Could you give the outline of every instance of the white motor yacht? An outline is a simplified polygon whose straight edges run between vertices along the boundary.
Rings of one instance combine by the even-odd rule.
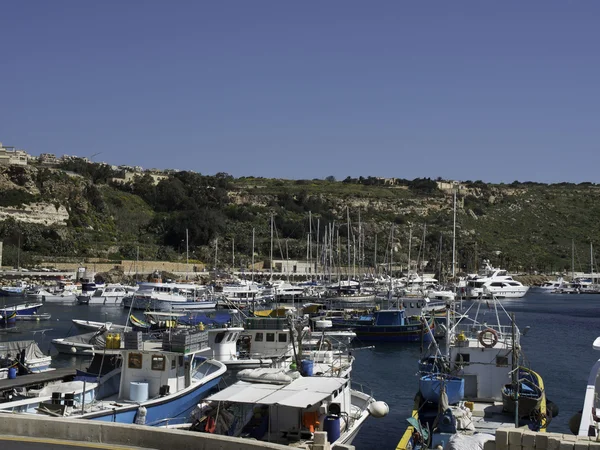
[[[466,294],[468,298],[474,299],[493,296],[500,299],[507,298],[523,298],[530,288],[513,279],[506,270],[492,268],[487,261],[485,270],[483,274],[470,277],[467,282]]]

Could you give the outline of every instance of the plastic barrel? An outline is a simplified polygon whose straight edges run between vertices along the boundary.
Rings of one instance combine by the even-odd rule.
[[[301,366],[302,372],[304,376],[313,376],[314,364],[312,360],[302,360],[301,362]]]
[[[324,423],[324,430],[327,434],[327,438],[330,443],[333,443],[340,438],[340,418],[336,416],[326,416]]]
[[[142,382],[130,382],[130,394],[129,396],[131,401],[135,402],[140,403],[144,402],[148,400],[148,383]]]
[[[17,369],[14,367],[10,367],[8,370],[8,378],[11,379],[16,379],[17,375]]]

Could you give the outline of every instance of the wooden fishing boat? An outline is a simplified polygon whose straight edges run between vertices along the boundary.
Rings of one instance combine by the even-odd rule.
[[[519,367],[518,372],[518,408],[520,417],[529,417],[529,415],[540,409],[544,392],[544,387],[542,379],[536,372],[524,367]],[[502,390],[503,409],[507,412],[515,413],[515,390],[513,384],[506,384]]]

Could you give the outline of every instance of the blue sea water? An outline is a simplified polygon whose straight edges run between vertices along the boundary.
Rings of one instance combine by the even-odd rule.
[[[600,355],[592,349],[592,343],[600,334],[600,295],[560,295],[530,292],[524,299],[501,301],[508,312],[514,312],[519,328],[532,327],[521,340],[522,348],[529,365],[543,377],[548,398],[559,406],[561,414],[553,419],[549,431],[569,433],[568,423],[570,418],[582,408],[584,392],[590,369]],[[376,343],[373,349],[355,350],[356,360],[353,371],[353,384],[363,384],[366,391],[371,390],[376,399],[387,402],[391,413],[383,419],[368,419],[353,444],[360,450],[395,448],[406,426],[418,385],[416,374],[420,353],[419,344],[393,343]],[[43,350],[56,353],[49,343],[51,339],[81,332],[71,324],[71,318],[119,323],[124,324],[128,312],[120,307],[48,305],[39,311],[52,314],[52,319],[48,321],[18,323],[18,333],[0,334],[0,341],[35,338]],[[86,368],[87,363],[85,359],[58,354],[54,359],[54,366]],[[479,320],[495,323],[495,312],[484,302],[480,305]],[[465,302],[464,308],[470,307],[471,302]]]

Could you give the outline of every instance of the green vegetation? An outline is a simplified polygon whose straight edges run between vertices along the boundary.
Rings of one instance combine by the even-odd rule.
[[[0,206],[13,208],[37,202],[65,207],[69,214],[68,225],[17,222],[13,218],[0,222],[0,237],[4,242],[4,265],[33,264],[47,257],[64,257],[82,261],[88,257],[103,257],[113,260],[134,258],[180,260],[185,257],[187,231],[190,258],[212,264],[217,246],[220,266],[230,265],[232,245],[235,249],[237,267],[248,265],[252,251],[252,235],[254,230],[256,260],[266,259],[270,251],[270,217],[275,218],[275,258],[305,259],[310,214],[313,244],[334,226],[336,244],[333,258],[344,263],[347,259],[347,215],[349,210],[352,224],[351,246],[357,247],[360,214],[364,265],[373,264],[377,239],[377,261],[382,264],[388,256],[390,229],[394,226],[394,262],[407,264],[409,233],[412,237],[411,260],[429,261],[429,269],[435,269],[440,258],[446,268],[451,263],[452,215],[452,193],[439,190],[437,180],[418,178],[413,180],[366,177],[337,179],[290,180],[250,177],[234,178],[224,173],[208,176],[191,172],[175,172],[157,184],[149,174],[141,174],[128,184],[111,181],[120,174],[109,166],[75,159],[55,170],[36,167],[0,169]],[[458,196],[457,245],[459,269],[472,272],[484,257],[513,271],[544,271],[571,270],[571,240],[576,243],[576,270],[588,270],[590,263],[589,242],[600,248],[600,187],[592,183],[547,185],[529,182],[494,185],[478,180],[464,182]]]

